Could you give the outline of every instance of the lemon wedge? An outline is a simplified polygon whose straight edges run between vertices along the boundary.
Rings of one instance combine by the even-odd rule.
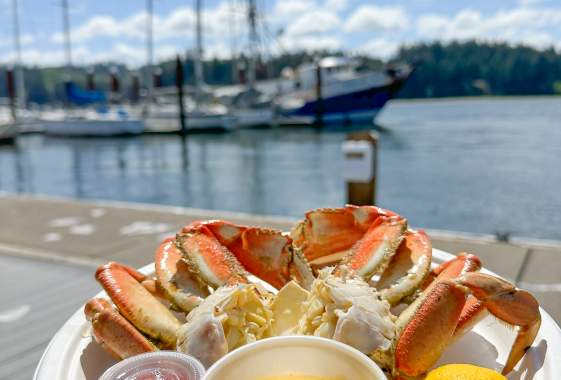
[[[467,364],[450,364],[438,368],[430,372],[426,378],[426,380],[507,380],[506,377],[490,369]]]

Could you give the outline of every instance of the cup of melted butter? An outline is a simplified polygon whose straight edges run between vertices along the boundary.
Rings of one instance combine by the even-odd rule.
[[[384,373],[371,359],[357,350],[347,345],[336,341],[318,337],[308,336],[279,336],[258,341],[241,347],[231,352],[212,365],[208,370],[203,380],[230,380],[234,379],[245,380],[386,380]]]

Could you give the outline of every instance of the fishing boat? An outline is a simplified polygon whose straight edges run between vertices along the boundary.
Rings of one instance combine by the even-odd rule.
[[[412,71],[411,67],[405,64],[397,66],[389,67],[384,71],[369,71],[363,72],[358,70],[360,63],[353,59],[342,57],[326,57],[315,63],[301,65],[295,72],[286,73],[286,79],[276,86],[281,89],[276,101],[281,116],[280,123],[300,124],[309,124],[317,122],[318,116],[324,124],[372,123],[376,116],[389,100],[393,98],[409,77]]]

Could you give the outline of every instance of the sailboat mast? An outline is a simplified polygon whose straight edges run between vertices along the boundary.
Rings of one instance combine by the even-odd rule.
[[[146,35],[146,48],[147,53],[146,74],[147,94],[147,98],[150,103],[152,96],[154,83],[153,82],[153,21],[153,0],[147,0],[146,3],[147,10]]]
[[[68,4],[68,0],[62,0],[63,20],[63,25],[65,37],[65,43],[66,63],[68,68],[72,67],[72,52],[71,47],[70,26],[69,13]]]
[[[12,3],[13,18],[14,38],[15,59],[14,68],[15,73],[16,77],[16,86],[17,90],[16,95],[19,108],[21,109],[25,108],[26,103],[26,99],[25,88],[22,64],[22,58],[20,38],[19,12],[18,9],[18,0],[13,0]]]
[[[195,78],[195,84],[198,90],[202,87],[204,79],[203,74],[203,66],[202,61],[203,57],[202,36],[202,0],[196,0],[195,4],[196,18],[196,33],[195,60],[194,64]]]
[[[248,11],[249,33],[249,51],[248,74],[248,84],[250,88],[254,87],[256,79],[256,64],[258,45],[258,38],[256,22],[256,0],[248,0]]]

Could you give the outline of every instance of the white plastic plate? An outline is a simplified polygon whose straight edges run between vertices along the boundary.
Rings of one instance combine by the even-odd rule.
[[[115,362],[112,358],[101,349],[91,338],[89,325],[85,318],[81,308],[65,323],[52,339],[45,351],[37,367],[34,380],[97,380],[101,374]],[[505,362],[515,334],[493,318],[487,317],[472,330],[453,345],[449,347],[436,365],[451,363],[469,363],[500,370]],[[528,350],[525,356],[508,378],[512,380],[548,380],[557,379],[561,372],[561,330],[547,312],[542,309],[542,325],[533,346]],[[451,254],[435,249],[433,253],[433,263],[438,264],[453,257]],[[147,275],[154,272],[153,265],[148,265],[140,270]],[[106,296],[103,291],[96,296]]]

